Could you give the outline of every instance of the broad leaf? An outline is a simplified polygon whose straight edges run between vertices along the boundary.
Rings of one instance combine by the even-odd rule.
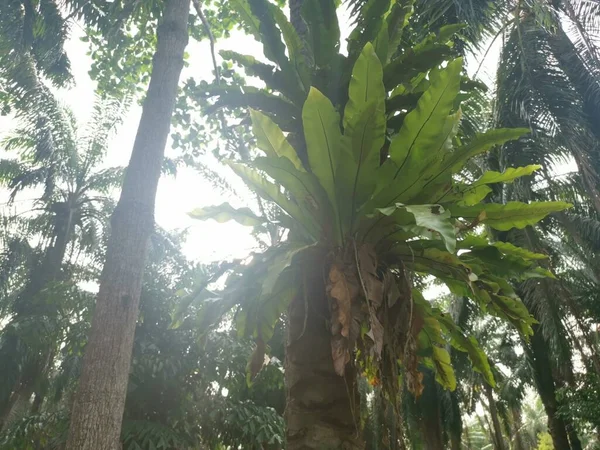
[[[260,23],[258,19],[254,16],[252,12],[249,4],[247,0],[232,0],[231,4],[240,17],[242,22],[250,31],[256,40],[260,41],[261,37],[260,30]]]
[[[456,389],[457,383],[453,368],[451,363],[450,356],[446,349],[434,345],[432,348],[433,353],[431,358],[434,364],[436,376],[435,377],[437,382],[447,389],[453,391]]]
[[[439,205],[408,205],[398,204],[394,207],[379,209],[379,211],[386,215],[392,215],[399,210],[404,210],[411,214],[414,218],[414,224],[427,230],[432,230],[440,234],[449,253],[454,253],[456,246],[456,231],[450,219],[450,212],[445,210]]]
[[[340,31],[336,11],[336,5],[334,0],[304,0],[302,7],[302,16],[308,26],[309,36],[309,41],[314,57],[314,62],[317,67],[328,67],[336,58],[339,52]]]
[[[253,15],[258,19],[260,36],[259,42],[262,42],[265,56],[283,69],[286,68],[289,62],[285,53],[285,46],[281,39],[281,32],[277,27],[273,15],[273,11],[268,0],[247,0]]]
[[[561,211],[571,207],[571,204],[563,202],[533,202],[528,204],[519,202],[510,202],[506,204],[483,204],[469,207],[449,206],[449,208],[453,217],[459,217],[471,222],[476,221],[487,224],[493,228],[502,231],[506,231],[512,228],[517,228],[521,229],[527,226],[535,224],[552,212]]]
[[[336,171],[340,156],[341,136],[339,115],[335,110],[329,99],[316,89],[312,87],[303,108],[302,116],[309,163],[311,169],[325,190],[337,216],[336,181]],[[338,237],[341,241],[341,231],[338,224]]]
[[[425,73],[448,59],[452,52],[449,46],[441,44],[436,44],[423,49],[417,52],[413,51],[409,51],[394,59],[384,67],[384,83],[387,90],[393,90],[404,83],[408,83],[416,77]]]
[[[496,386],[495,380],[487,356],[477,341],[474,336],[465,336],[460,328],[452,319],[449,314],[437,310],[433,310],[439,322],[451,339],[451,345],[458,350],[468,354],[475,370],[482,374],[487,383],[494,387]]]
[[[460,85],[460,73],[462,69],[462,58],[449,63],[447,68],[432,73],[430,86],[420,98],[415,110],[408,114],[400,131],[391,144],[389,152],[391,160],[398,166],[398,170],[394,178],[400,175],[409,174],[411,170],[418,170],[432,158],[438,158],[439,153],[448,137],[440,132],[440,125],[445,123],[453,107]]]
[[[317,239],[320,234],[318,227],[314,220],[302,213],[301,209],[281,192],[279,187],[265,179],[261,174],[244,165],[232,162],[226,162],[239,177],[255,192],[263,198],[276,204],[299,224],[307,234]]]
[[[442,202],[447,196],[452,194],[452,175],[460,171],[464,166],[468,160],[480,154],[488,151],[495,146],[504,144],[509,141],[517,139],[529,132],[529,129],[521,128],[513,129],[497,129],[488,131],[478,135],[467,144],[459,147],[451,152],[446,153],[442,159],[433,164],[423,177],[426,180],[422,187],[422,193],[414,199],[415,201]],[[481,199],[487,195],[486,188],[476,191],[473,195]],[[477,200],[472,197],[471,201]]]
[[[475,181],[472,186],[476,186],[488,184],[501,183],[509,183],[520,177],[527,176],[540,169],[543,166],[537,165],[530,165],[525,167],[513,168],[509,168],[503,172],[488,171],[483,174],[482,177]]]
[[[232,220],[246,226],[257,226],[265,223],[266,219],[257,216],[248,208],[235,209],[227,202],[217,206],[211,206],[195,209],[187,214],[194,219],[205,220],[212,219],[220,223],[223,223]]]
[[[269,8],[271,13],[283,36],[289,57],[289,70],[293,70],[297,78],[298,83],[302,86],[303,91],[307,91],[310,87],[311,78],[307,61],[303,53],[305,45],[301,40],[296,31],[290,23],[280,8],[273,4],[269,3]]]
[[[457,245],[459,249],[476,248],[483,249],[488,247],[491,245],[497,248],[501,252],[506,255],[510,255],[519,257],[525,260],[536,260],[547,259],[548,255],[533,252],[521,247],[518,247],[508,242],[501,242],[501,241],[490,244],[486,238],[475,236],[468,236],[458,242]]]
[[[303,171],[305,170],[294,148],[289,143],[280,128],[267,116],[255,110],[251,110],[252,129],[253,133],[257,140],[257,145],[259,149],[263,150],[268,157],[284,157],[290,160],[296,169]]]
[[[385,65],[394,56],[397,51],[403,36],[403,32],[413,11],[414,0],[395,1],[386,19],[387,23],[387,29],[389,37],[388,46],[388,52],[387,57],[383,61]]]
[[[356,27],[352,30],[348,39],[348,52],[350,56],[355,55],[362,50],[366,43],[375,41],[380,31],[382,26],[385,22],[384,17],[390,6],[390,0],[367,0],[363,5],[359,14]]]
[[[276,256],[269,268],[266,276],[262,284],[262,296],[270,296],[273,292],[281,274],[292,265],[295,259],[301,257],[303,253],[317,249],[316,244],[304,245],[305,246],[297,244]]]
[[[332,220],[331,211],[331,205],[326,194],[316,178],[314,174],[298,170],[287,158],[281,157],[260,157],[255,159],[253,165],[266,173],[286,189],[288,193],[307,216],[312,218],[322,224]]]
[[[386,93],[383,83],[383,68],[372,44],[368,42],[363,49],[354,65],[349,86],[349,98],[344,110],[344,116],[343,121],[344,131],[345,135],[357,125],[362,111],[371,103],[376,104],[376,110],[375,114],[379,116],[376,123],[382,134],[385,132],[385,119],[384,115]]]

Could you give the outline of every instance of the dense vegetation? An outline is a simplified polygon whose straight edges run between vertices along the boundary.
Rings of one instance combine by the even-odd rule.
[[[0,99],[5,127],[0,145],[0,449],[420,449],[600,449],[600,363],[597,327],[600,319],[600,7],[590,0],[368,0],[94,1],[10,0],[0,5]],[[186,241],[187,231],[162,229],[153,219],[159,179],[190,170],[230,201],[210,206],[208,193],[190,192],[199,203],[189,217],[248,226],[256,240],[255,251],[238,259],[210,260]],[[78,55],[67,52],[77,27],[89,49],[96,100],[90,117],[84,120],[58,98],[73,89]],[[141,104],[141,118],[127,168],[108,166],[123,119]],[[482,64],[498,70],[489,87],[477,78]],[[191,76],[186,67],[211,66],[211,77]],[[247,55],[247,39],[256,39],[263,52]]]

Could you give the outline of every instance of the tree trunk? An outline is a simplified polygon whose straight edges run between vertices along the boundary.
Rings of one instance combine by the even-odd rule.
[[[285,377],[287,404],[285,413],[286,427],[287,450],[360,450],[364,448],[359,425],[359,397],[355,368],[349,362],[344,378],[335,373],[331,351],[331,333],[327,323],[330,313],[322,276],[319,271],[318,275],[304,281],[305,291],[294,299],[288,308],[288,333],[286,346]]]
[[[522,439],[521,432],[522,422],[521,415],[521,411],[519,406],[513,406],[511,409],[513,420],[513,429],[514,437],[513,435],[514,443],[514,450],[526,450]]]
[[[187,25],[191,0],[170,0],[165,3],[164,15],[158,28],[157,49],[154,56],[152,74],[130,161],[125,178],[120,199],[111,219],[111,232],[90,334],[83,361],[82,373],[73,407],[67,450],[112,450],[120,448],[119,441],[136,323],[144,269],[150,237],[154,227],[154,213],[156,193],[183,63],[184,52],[188,39]]]
[[[492,391],[492,387],[486,383],[485,386],[486,397],[487,397],[490,415],[492,420],[493,430],[494,435],[495,447],[498,450],[505,450],[504,439],[503,440],[502,430],[499,418],[495,400]]]
[[[558,414],[558,407],[556,398],[555,385],[552,373],[552,367],[548,355],[548,347],[544,339],[540,328],[537,325],[534,329],[534,334],[531,339],[530,354],[537,389],[545,409],[548,419],[548,430],[552,438],[555,449],[568,450],[572,449],[569,442],[565,424],[563,420]]]

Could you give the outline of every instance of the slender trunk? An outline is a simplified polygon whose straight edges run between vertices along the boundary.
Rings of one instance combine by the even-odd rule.
[[[572,450],[582,450],[583,447],[573,423],[569,418],[564,419],[571,447]]]
[[[285,413],[286,427],[287,450],[362,450],[364,446],[359,428],[359,397],[355,368],[349,363],[344,377],[338,376],[334,369],[331,351],[331,333],[326,321],[330,315],[323,279],[320,275],[304,282],[305,292],[294,299],[288,310],[288,333],[286,346],[285,377],[287,404]]]
[[[70,450],[112,450],[120,448],[119,440],[122,420],[143,275],[149,241],[154,225],[155,198],[183,61],[184,52],[188,39],[187,26],[191,0],[169,0],[165,5],[164,15],[158,29],[157,49],[154,56],[152,74],[132,154],[125,178],[120,199],[111,219],[111,232],[90,334],[84,357],[81,377],[72,412],[69,436],[66,448]]]
[[[548,419],[548,430],[552,438],[555,449],[568,450],[572,449],[569,442],[565,424],[563,420],[558,414],[558,406],[556,398],[556,391],[555,384],[552,373],[552,367],[548,355],[548,347],[542,335],[541,329],[537,326],[534,330],[534,334],[531,339],[530,354],[537,389],[545,409]]]
[[[485,391],[488,402],[489,411],[492,421],[495,446],[496,450],[505,450],[504,439],[503,440],[502,430],[494,397],[493,398],[492,388],[489,384],[485,384]]]
[[[513,420],[513,429],[514,437],[513,435],[514,445],[514,450],[526,450],[522,439],[521,432],[522,421],[520,407],[514,405],[511,409]]]
[[[19,417],[28,410],[29,402],[34,390],[29,386],[27,387],[18,389],[12,393],[9,403],[9,407],[3,413],[1,425],[1,429],[6,429],[11,424],[14,419]]]

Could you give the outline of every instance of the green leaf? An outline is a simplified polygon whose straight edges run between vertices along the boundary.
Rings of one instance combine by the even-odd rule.
[[[490,244],[486,238],[477,236],[470,235],[458,242],[458,248],[463,249],[468,249],[472,248],[479,249],[487,248],[491,245],[504,254],[519,257],[528,260],[536,260],[547,259],[548,255],[533,252],[524,248],[516,246],[511,243],[498,241]]]
[[[331,210],[331,205],[324,190],[316,178],[314,174],[303,171],[299,171],[287,158],[281,157],[259,157],[252,163],[255,167],[265,172],[279,184],[285,188],[296,203],[300,207],[307,217],[313,217],[316,223],[328,223],[332,219],[330,214]]]
[[[382,81],[382,67],[371,43],[367,43],[358,58],[354,66],[349,87],[349,100],[346,105],[344,113],[344,126],[343,149],[351,153],[341,158],[338,168],[339,172],[337,187],[338,205],[342,222],[347,230],[353,227],[355,210],[360,206],[371,196],[376,180],[376,172],[379,166],[380,150],[384,143],[386,122],[384,113],[385,105],[385,92]]]
[[[270,296],[273,292],[281,274],[293,264],[296,258],[302,257],[303,253],[315,250],[318,244],[303,245],[297,244],[290,249],[277,255],[269,267],[264,281],[262,284],[262,296]]]
[[[375,113],[378,115],[377,126],[381,128],[381,134],[385,133],[385,119],[384,115],[386,94],[383,82],[383,68],[372,44],[367,43],[358,57],[353,69],[349,86],[349,99],[345,107],[343,121],[344,133],[348,134],[358,123],[361,113],[369,103],[374,103],[376,107]]]
[[[463,195],[467,186],[462,189],[461,194],[454,199],[452,189],[452,175],[460,171],[472,157],[490,150],[494,146],[503,144],[508,141],[517,139],[529,132],[529,129],[521,128],[495,129],[478,135],[467,144],[447,153],[435,163],[423,174],[422,178],[428,180],[423,184],[420,195],[412,200],[417,201],[428,202],[432,201],[436,202],[451,201],[458,201]],[[467,203],[484,198],[487,193],[485,188],[479,188],[468,196]]]
[[[357,18],[357,25],[351,32],[348,39],[348,55],[356,55],[369,42],[375,42],[384,22],[384,17],[390,6],[390,0],[367,0],[363,5]]]
[[[385,66],[384,73],[384,83],[387,91],[391,91],[404,83],[407,83],[422,74],[426,73],[448,59],[453,52],[449,46],[441,44],[435,44],[419,50],[418,51],[410,50],[393,60]]]
[[[236,328],[240,336],[244,336],[263,339],[265,343],[270,340],[273,334],[275,325],[293,298],[298,292],[296,276],[297,274],[293,271],[287,270],[280,273],[271,292],[267,295],[261,295],[245,300],[238,311],[236,319]]]
[[[388,52],[387,56],[383,62],[385,64],[394,56],[402,39],[404,29],[408,23],[411,14],[412,16],[414,0],[395,1],[386,19],[387,21],[387,28],[389,36]]]
[[[384,129],[380,127],[380,115],[377,110],[375,103],[370,103],[360,113],[353,128],[348,128],[343,137],[344,156],[340,159],[337,171],[337,195],[340,218],[345,230],[350,230],[354,226],[356,212],[370,197],[375,187],[377,170],[379,165],[379,150],[383,144],[385,138]]]
[[[456,231],[450,219],[450,212],[445,210],[439,205],[408,205],[398,204],[394,207],[378,209],[385,215],[391,215],[400,210],[404,210],[411,214],[414,218],[414,223],[418,226],[428,230],[432,230],[439,233],[449,253],[454,253],[456,248]]]
[[[433,352],[432,359],[434,363],[436,375],[436,381],[446,389],[453,391],[456,389],[457,383],[453,368],[452,367],[449,353],[443,348],[434,345],[432,348]]]
[[[499,295],[492,294],[488,296],[491,301],[487,305],[489,311],[498,317],[508,321],[525,337],[533,335],[532,325],[538,322],[529,314],[529,312],[520,299],[513,298]]]
[[[382,63],[386,63],[388,58],[389,36],[387,21],[383,21],[376,39],[373,43],[374,48],[377,56]]]
[[[336,4],[334,0],[304,0],[302,8],[302,16],[308,27],[309,35],[308,37],[314,58],[314,62],[317,67],[329,67],[336,58],[339,52],[340,30],[336,10]]]
[[[285,42],[289,57],[289,68],[294,70],[296,76],[299,83],[302,87],[304,92],[310,88],[311,80],[308,64],[303,52],[305,46],[294,28],[287,19],[283,12],[278,6],[269,3],[269,7],[275,21],[281,31]]]
[[[487,383],[493,387],[497,386],[487,357],[485,353],[481,348],[475,337],[471,336],[467,337],[456,323],[452,319],[449,314],[434,309],[434,311],[438,320],[450,337],[452,346],[458,350],[468,354],[475,370],[482,374]]]
[[[462,59],[459,58],[448,64],[447,68],[432,73],[430,86],[419,99],[416,109],[407,115],[400,131],[391,143],[389,152],[391,159],[399,168],[394,178],[411,172],[415,170],[419,171],[430,160],[438,159],[440,155],[439,151],[447,140],[447,135],[440,132],[441,125],[445,123],[453,107],[455,99],[459,91],[460,83],[460,75],[462,68]]]
[[[245,226],[257,226],[265,223],[266,219],[257,216],[248,208],[235,209],[227,202],[217,206],[211,206],[195,209],[187,215],[195,219],[204,220],[212,219],[220,223],[222,223],[233,220]]]
[[[487,195],[493,191],[489,186],[485,185],[481,185],[479,186],[468,186],[464,188],[459,197],[458,202],[461,205],[470,206],[478,204],[483,200],[484,200]],[[442,199],[445,201],[449,201],[449,198],[447,196]]]
[[[260,22],[253,14],[247,0],[232,0],[231,4],[237,13],[238,13],[243,24],[249,29],[251,33],[257,41],[261,41],[260,28]]]
[[[498,183],[509,183],[520,177],[528,176],[543,166],[537,165],[528,165],[528,166],[516,168],[509,168],[503,172],[487,171],[476,181],[471,186],[476,186]]]
[[[305,170],[294,148],[289,143],[280,128],[267,116],[255,110],[250,111],[253,133],[257,140],[257,145],[259,149],[263,150],[268,157],[284,157],[291,161],[295,168],[303,172]]]
[[[524,135],[530,133],[529,128],[501,128],[488,131],[478,135],[467,144],[458,148],[446,157],[443,166],[453,173],[461,170],[466,162],[476,155],[487,152],[492,148],[498,145],[502,145],[509,141],[518,139]]]
[[[244,86],[243,90],[239,87],[237,87],[225,90],[221,89],[218,94],[213,95],[219,95],[218,100],[212,105],[205,108],[204,113],[208,115],[213,114],[220,109],[226,107],[231,109],[242,108],[250,108],[270,114],[281,129],[287,131],[294,128],[296,118],[300,117],[301,111],[294,104],[279,96],[274,95],[264,90],[257,89],[250,86]]]
[[[281,39],[281,32],[276,26],[275,20],[273,15],[273,11],[268,0],[248,0],[251,12],[258,19],[259,25],[260,41],[263,45],[265,57],[279,65],[282,69],[286,67],[289,62],[285,53],[285,46]]]
[[[276,204],[301,226],[309,236],[318,239],[320,234],[317,226],[311,218],[306,216],[296,204],[290,200],[281,192],[279,187],[265,179],[261,174],[244,165],[228,161],[225,163],[230,166],[235,173],[240,176],[249,188],[263,198]]]
[[[337,216],[336,181],[336,171],[340,156],[341,136],[339,115],[335,110],[329,99],[316,89],[312,87],[303,108],[302,115],[309,162],[311,170],[315,175],[325,190]],[[341,230],[339,230],[339,237],[341,241]]]
[[[483,204],[469,207],[449,206],[449,208],[453,217],[460,217],[469,221],[473,221],[477,220],[501,231],[505,231],[515,228],[521,229],[527,226],[535,224],[552,212],[562,211],[573,206],[565,202],[533,202],[528,204],[519,202],[510,202],[506,204]]]

